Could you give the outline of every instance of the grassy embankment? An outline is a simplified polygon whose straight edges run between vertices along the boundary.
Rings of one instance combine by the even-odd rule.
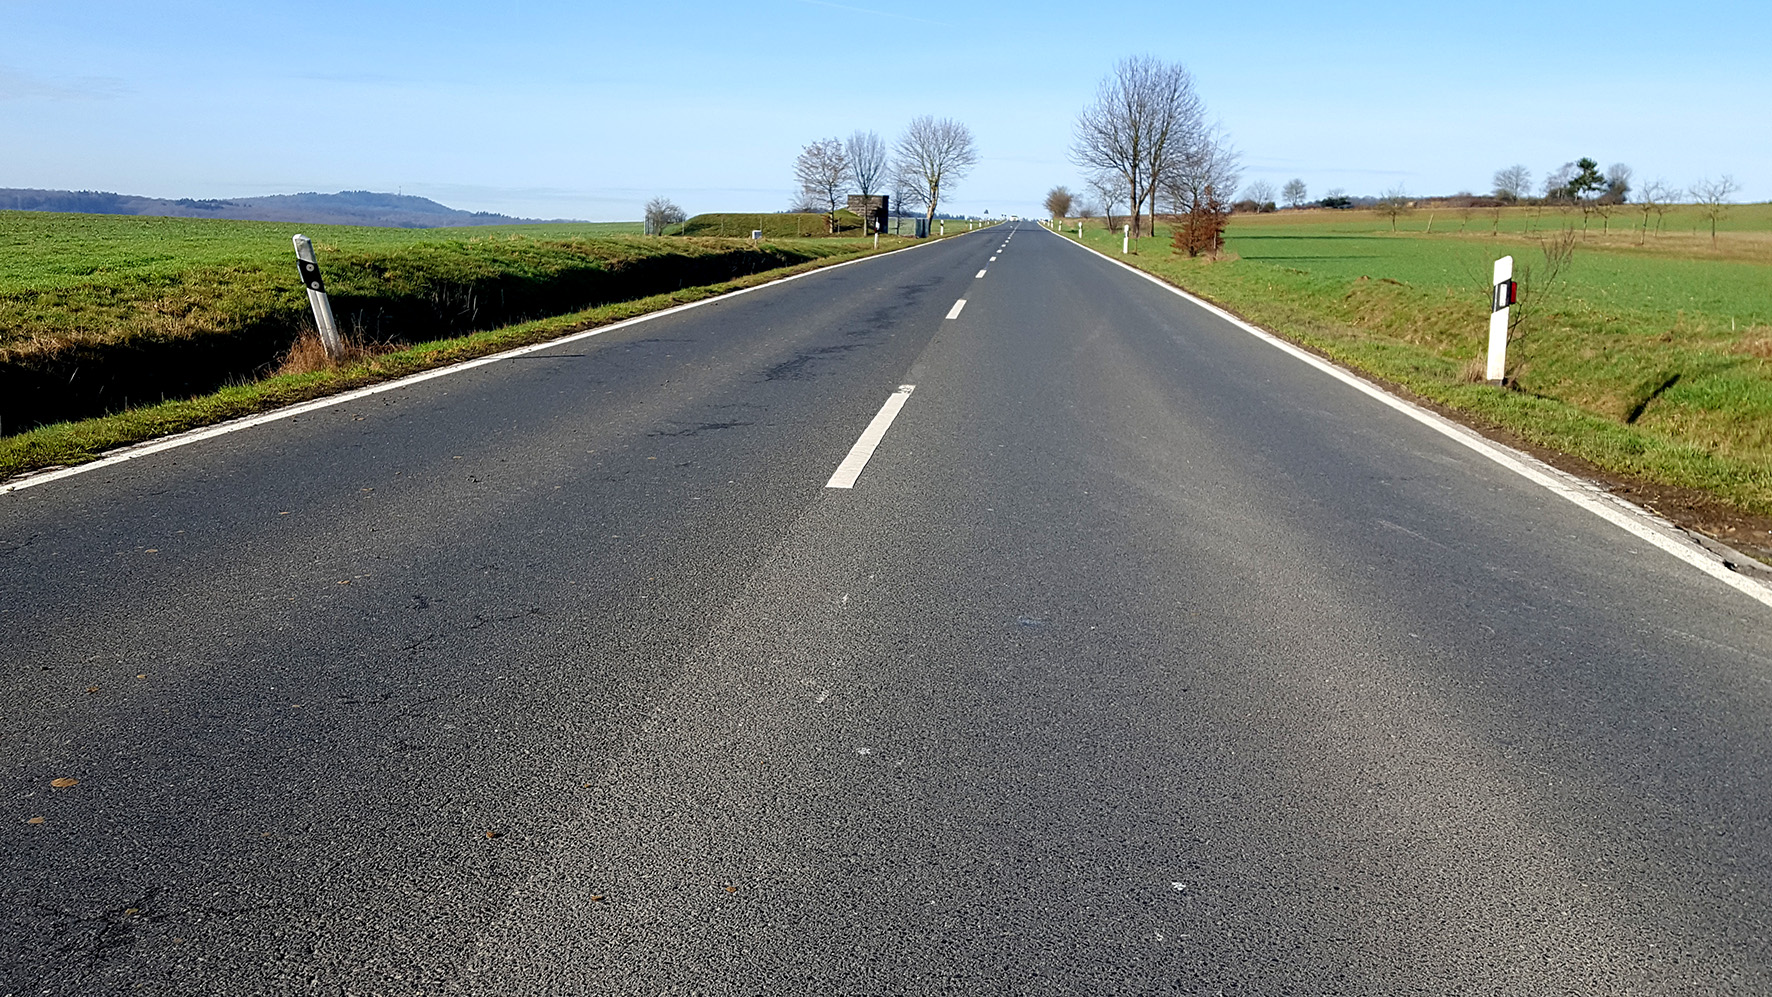
[[[1690,207],[1677,208],[1641,232],[1641,214],[1625,210],[1611,219],[1609,235],[1595,218],[1557,286],[1537,289],[1536,311],[1510,348],[1511,390],[1482,384],[1491,261],[1506,254],[1543,273],[1543,237],[1582,222],[1579,214],[1508,208],[1498,219],[1480,209],[1464,219],[1458,211],[1418,211],[1399,220],[1397,232],[1370,212],[1305,211],[1233,218],[1222,261],[1192,260],[1171,253],[1166,231],[1141,241],[1130,261],[1275,332],[1489,427],[1627,479],[1693,490],[1750,515],[1772,515],[1772,205],[1743,205],[1730,211],[1713,246],[1707,223]],[[1120,236],[1097,223],[1084,232],[1088,244],[1119,258]],[[1732,537],[1764,551],[1768,537]]]
[[[856,238],[744,239],[640,237],[637,224],[541,225],[436,230],[404,230],[182,219],[0,212],[0,431],[0,476],[88,459],[105,449],[260,411],[591,327],[871,253],[873,242]],[[313,237],[340,322],[355,341],[354,353],[342,363],[304,363],[303,335],[312,325],[304,292],[296,279],[289,237],[298,230]],[[880,252],[909,245],[909,240],[881,239]]]
[[[761,231],[765,240],[827,236],[825,215],[809,213],[754,214],[740,213],[709,213],[694,216],[677,226],[670,227],[665,234],[672,236],[749,238],[751,231]],[[858,237],[865,235],[861,218],[846,210],[839,210],[836,214],[838,235]]]

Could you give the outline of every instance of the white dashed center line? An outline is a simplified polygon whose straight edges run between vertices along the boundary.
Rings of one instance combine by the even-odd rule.
[[[962,298],[957,301],[946,315],[946,319],[951,320],[957,318],[966,304],[966,299]]]
[[[981,278],[988,272],[984,269],[980,269],[975,276],[975,280]]]
[[[901,385],[888,399],[870,423],[826,484],[827,488],[851,489],[857,479],[915,387],[915,385]]]

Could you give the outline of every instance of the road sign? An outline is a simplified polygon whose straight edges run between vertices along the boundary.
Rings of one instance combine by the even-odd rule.
[[[1493,291],[1486,370],[1486,378],[1491,383],[1500,384],[1505,378],[1505,362],[1510,310],[1517,300],[1517,285],[1512,278],[1514,261],[1510,255],[1495,261],[1493,269]]]
[[[337,358],[343,355],[343,347],[310,239],[304,235],[296,234],[293,239],[300,274],[308,295],[322,343],[329,357]]]

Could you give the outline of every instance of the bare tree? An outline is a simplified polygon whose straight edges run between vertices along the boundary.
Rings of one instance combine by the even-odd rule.
[[[1083,220],[1090,220],[1095,217],[1098,211],[1093,201],[1086,199],[1081,199],[1076,202],[1074,209],[1074,216]]]
[[[806,146],[797,158],[795,166],[795,175],[806,195],[821,205],[826,217],[827,230],[831,233],[837,232],[836,212],[839,196],[843,191],[850,173],[850,164],[842,142],[834,137],[816,141]]]
[[[1374,207],[1375,212],[1382,217],[1387,217],[1390,221],[1393,233],[1397,230],[1397,222],[1399,217],[1410,212],[1413,208],[1413,203],[1400,183],[1386,191],[1378,200]]]
[[[901,222],[904,217],[911,217],[910,211],[920,203],[916,193],[907,181],[903,171],[895,163],[889,166],[887,179],[891,192],[891,201],[890,210],[894,220],[894,234],[901,234],[902,228]]]
[[[1679,201],[1681,191],[1659,178],[1644,186],[1641,196],[1645,212],[1645,230],[1647,226],[1647,214],[1652,211],[1656,217],[1655,231],[1657,235],[1661,233],[1666,212]]]
[[[1044,202],[1044,206],[1050,217],[1056,220],[1060,220],[1068,216],[1072,208],[1073,202],[1073,196],[1067,187],[1061,185],[1050,190]]]
[[[1165,171],[1156,178],[1158,186],[1175,213],[1201,219],[1218,204],[1227,204],[1238,183],[1238,154],[1217,128],[1202,130],[1194,136],[1182,155],[1176,157]],[[1216,252],[1217,244],[1215,235],[1211,250]],[[1223,231],[1221,223],[1216,231]]]
[[[1547,202],[1570,202],[1569,184],[1576,174],[1576,165],[1572,162],[1567,162],[1545,177],[1542,183],[1543,196]]]
[[[1255,202],[1259,210],[1275,201],[1275,191],[1273,185],[1265,180],[1257,180],[1247,184],[1242,195],[1247,200]]]
[[[1494,197],[1506,202],[1516,202],[1529,196],[1531,189],[1531,172],[1524,164],[1517,164],[1495,172],[1492,180]]]
[[[663,235],[668,226],[684,222],[687,216],[683,210],[667,198],[660,196],[653,198],[645,204],[643,230],[646,234]]]
[[[1507,339],[1510,345],[1522,340],[1532,328],[1536,328],[1538,316],[1553,302],[1572,262],[1577,239],[1573,226],[1561,228],[1557,235],[1539,237],[1543,260],[1539,267],[1525,261],[1516,263],[1514,273],[1517,289],[1517,300],[1508,317]],[[1509,348],[1508,381],[1516,385],[1521,367],[1519,352]]]
[[[926,218],[933,221],[943,192],[966,177],[979,158],[972,134],[965,125],[951,119],[937,119],[930,115],[924,115],[912,120],[896,144],[896,164],[899,177],[926,207]]]
[[[1124,179],[1118,173],[1108,170],[1100,170],[1090,174],[1088,181],[1091,190],[1099,199],[1106,226],[1110,230],[1115,227],[1114,216],[1114,205],[1128,199],[1128,192],[1124,184]]]
[[[1281,195],[1288,207],[1296,209],[1302,207],[1308,199],[1308,189],[1304,181],[1299,178],[1294,178],[1282,186]]]
[[[1703,178],[1691,188],[1690,192],[1699,208],[1701,216],[1709,220],[1713,247],[1716,243],[1716,224],[1726,215],[1731,204],[1730,197],[1741,188],[1730,175],[1725,175],[1714,182]]]
[[[1639,192],[1636,207],[1642,214],[1642,223],[1640,231],[1639,245],[1644,244],[1648,231],[1649,217],[1652,212],[1658,215],[1666,211],[1666,204],[1671,198],[1673,193],[1665,181],[1658,178],[1644,184]]]
[[[1127,192],[1133,235],[1141,234],[1140,207],[1148,201],[1153,218],[1157,209],[1158,180],[1172,169],[1204,130],[1202,102],[1185,67],[1146,56],[1121,59],[1099,85],[1095,101],[1082,111],[1075,126],[1072,160],[1089,171],[1110,171],[1121,177]]]
[[[863,195],[873,195],[881,192],[886,183],[889,160],[887,147],[876,132],[856,130],[847,140],[845,150],[850,166],[850,175],[857,192]]]

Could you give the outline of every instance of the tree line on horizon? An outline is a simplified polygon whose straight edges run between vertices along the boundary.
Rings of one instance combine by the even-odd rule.
[[[857,129],[846,140],[833,137],[814,140],[803,147],[793,163],[796,192],[786,212],[824,215],[828,233],[837,233],[836,213],[851,192],[867,196],[887,195],[891,214],[901,218],[912,205],[924,207],[926,220],[935,220],[942,197],[968,175],[979,159],[975,140],[968,126],[953,119],[924,115],[913,119],[890,148],[876,131]],[[644,230],[649,234],[662,234],[668,227],[686,221],[685,212],[666,197],[655,197],[646,204]]]
[[[966,125],[954,119],[923,115],[911,120],[890,149],[874,130],[855,130],[846,141],[828,137],[805,145],[793,164],[798,191],[790,211],[825,214],[828,231],[836,232],[836,212],[850,192],[866,197],[887,195],[889,211],[901,218],[910,206],[923,206],[926,220],[936,218],[941,198],[968,175],[979,159],[974,137]]]
[[[1156,218],[1165,206],[1178,220],[1173,237],[1175,247],[1191,256],[1219,251],[1240,171],[1239,155],[1220,125],[1208,121],[1205,104],[1186,66],[1143,55],[1121,58],[1099,82],[1094,99],[1082,109],[1075,122],[1070,157],[1084,172],[1086,187],[1100,205],[1080,201],[1065,187],[1048,193],[1046,208],[1060,219],[1074,205],[1091,216],[1098,210],[1106,214],[1111,228],[1116,206],[1125,205],[1129,236],[1142,236],[1147,215],[1153,232]]]

